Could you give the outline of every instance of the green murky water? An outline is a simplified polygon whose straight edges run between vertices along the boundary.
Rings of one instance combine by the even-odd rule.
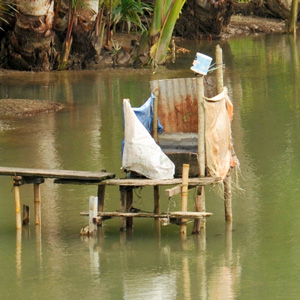
[[[215,214],[207,220],[206,241],[190,234],[192,223],[188,228],[187,241],[181,241],[177,225],[162,227],[158,230],[152,220],[136,220],[133,231],[119,233],[119,220],[107,221],[95,240],[81,239],[78,232],[89,221],[78,214],[88,209],[88,197],[96,194],[96,186],[56,185],[49,179],[42,186],[42,225],[36,229],[33,222],[18,235],[15,229],[14,202],[11,177],[0,177],[0,255],[1,259],[0,282],[0,299],[227,299],[299,299],[300,259],[300,205],[299,198],[300,176],[300,111],[299,52],[300,42],[281,35],[230,40],[222,45],[226,67],[225,80],[235,107],[233,134],[236,152],[241,164],[239,183],[233,194],[233,208],[234,220],[232,228],[225,228],[223,203],[218,191],[207,188],[207,210]],[[189,69],[196,51],[214,56],[214,44],[193,44],[184,45],[192,50],[190,55],[179,57],[176,64],[159,70],[156,74],[146,70],[107,70],[99,72],[77,72],[42,74],[0,74],[0,97],[50,100],[68,103],[69,111],[22,119],[0,120],[0,165],[16,167],[70,169],[98,171],[104,169],[121,176],[120,144],[123,136],[122,119],[122,98],[130,98],[133,107],[141,104],[150,96],[149,80],[157,78],[187,77],[192,75]],[[152,190],[146,188],[134,194],[134,205],[145,210],[153,210]],[[118,188],[108,187],[105,206],[107,210],[117,210],[119,203]],[[33,214],[33,190],[31,185],[21,186],[22,203],[30,205]],[[190,195],[190,208],[193,208],[193,191]],[[162,210],[167,208],[166,198],[162,203]],[[180,205],[175,199],[171,206]]]

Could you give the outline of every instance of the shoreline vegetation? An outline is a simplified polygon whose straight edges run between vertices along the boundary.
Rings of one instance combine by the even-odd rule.
[[[231,38],[238,38],[238,37],[256,34],[278,34],[286,32],[286,26],[284,20],[261,18],[262,17],[233,16],[230,23],[223,31],[220,38],[221,41]],[[58,112],[67,108],[61,103],[37,100],[17,99],[0,99],[0,117],[5,118],[28,117],[43,113]],[[139,37],[134,34],[117,34],[112,38],[117,43],[123,47],[129,47],[132,40]],[[0,69],[2,74],[14,74],[27,72],[29,73],[32,71],[19,71],[4,69]],[[103,66],[99,66],[99,69],[103,68]]]

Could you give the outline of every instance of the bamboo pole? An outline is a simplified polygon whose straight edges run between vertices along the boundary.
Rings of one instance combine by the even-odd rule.
[[[159,94],[159,90],[157,87],[153,92],[155,97],[153,111],[153,122],[152,126],[153,128],[152,135],[156,143],[158,142],[158,108]]]
[[[199,173],[200,177],[205,177],[205,119],[203,102],[204,100],[204,91],[203,80],[203,76],[198,76],[197,79],[197,87],[198,109],[198,160]]]
[[[16,228],[17,230],[22,229],[22,225],[21,208],[20,193],[19,186],[17,185],[14,186],[15,204],[16,222]]]
[[[35,182],[34,187],[34,201],[35,219],[35,225],[41,225],[41,205],[40,188],[40,184],[36,184]]]
[[[232,221],[232,204],[231,183],[231,178],[230,169],[223,183],[224,189],[224,199],[225,219],[227,221]],[[223,63],[222,50],[221,48],[218,44],[216,47],[216,57],[217,77],[217,89],[218,93],[222,92],[224,87],[223,84]]]
[[[204,93],[203,76],[199,76],[197,79],[197,87],[198,109],[198,157],[199,177],[205,177],[205,116],[203,103],[204,99]],[[199,185],[197,188],[197,195],[195,201],[195,208],[196,212],[200,212],[205,211],[205,193],[204,186]],[[205,218],[204,218],[199,220],[199,219],[194,221],[193,234],[197,234],[201,232],[200,227],[205,234]]]
[[[181,203],[181,210],[182,212],[186,212],[187,211],[188,201],[188,186],[189,168],[190,166],[187,164],[183,164],[182,169],[182,184]],[[180,231],[182,236],[186,236],[187,230],[187,219],[183,219],[181,220],[181,224]]]
[[[20,279],[22,274],[22,232],[21,230],[17,230],[16,233],[16,273],[17,279]]]
[[[222,49],[219,44],[218,46],[217,44],[216,49],[216,67],[217,87],[217,92],[218,94],[222,92],[223,90],[223,64]]]
[[[231,182],[231,177],[230,170],[224,180],[224,200],[225,216],[225,220],[230,222],[233,220],[232,211],[232,201]]]

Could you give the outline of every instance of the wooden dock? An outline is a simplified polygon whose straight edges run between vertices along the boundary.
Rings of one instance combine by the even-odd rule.
[[[118,178],[102,180],[99,184],[99,190],[102,186],[102,193],[98,193],[98,197],[91,197],[90,201],[97,201],[97,204],[90,204],[90,212],[81,212],[81,216],[90,216],[90,224],[85,234],[93,235],[96,230],[95,223],[101,226],[103,221],[109,219],[117,217],[121,219],[120,230],[122,231],[133,227],[133,218],[153,218],[167,223],[186,224],[188,219],[196,220],[202,220],[212,215],[212,213],[207,212],[204,210],[192,212],[185,209],[175,212],[170,211],[164,212],[160,212],[160,187],[167,186],[173,186],[165,189],[165,195],[170,199],[173,195],[182,194],[182,189],[185,185],[188,189],[220,183],[221,179],[212,177],[205,177],[201,178],[186,178],[186,183],[184,183],[184,178],[178,178],[161,180],[143,179],[131,178],[133,179],[118,179]],[[142,187],[153,187],[154,205],[153,212],[145,212],[138,210],[132,209],[133,201],[133,189]],[[120,206],[118,210],[110,212],[103,212],[104,204],[105,186],[118,186],[120,191]],[[98,207],[97,211],[91,207]]]
[[[99,185],[102,181],[106,179],[110,179],[115,177],[115,173],[99,172],[78,171],[72,170],[65,170],[43,169],[17,168],[13,167],[0,167],[0,175],[5,176],[12,176],[14,189],[16,213],[16,228],[21,230],[22,226],[21,206],[20,191],[19,186],[26,184],[33,184],[34,188],[34,199],[35,221],[36,226],[41,224],[41,206],[40,185],[47,179],[55,179],[54,182],[64,184],[92,184]],[[101,186],[98,190],[98,194],[101,197],[103,189]]]
[[[41,225],[41,204],[40,185],[47,179],[54,179],[54,183],[61,184],[98,185],[97,197],[90,197],[97,199],[96,212],[91,221],[98,226],[102,225],[102,221],[116,217],[121,218],[121,223],[120,230],[133,227],[133,218],[137,217],[147,218],[175,220],[180,223],[182,219],[202,219],[208,217],[213,214],[204,211],[190,212],[186,211],[170,212],[160,212],[160,197],[159,186],[173,186],[165,190],[165,194],[169,198],[182,192],[183,178],[178,178],[163,180],[139,179],[125,179],[115,178],[115,173],[66,170],[44,169],[18,168],[12,167],[0,167],[0,176],[11,176],[13,180],[16,214],[16,228],[21,229],[24,222],[28,223],[28,212],[26,215],[26,220],[24,220],[24,211],[27,212],[26,208],[23,209],[23,219],[22,221],[21,208],[20,186],[26,184],[33,184],[34,196],[35,225]],[[133,189],[140,187],[147,187],[154,187],[154,207],[153,212],[141,212],[143,211],[132,212],[131,208],[133,201]],[[112,212],[104,212],[104,208],[105,192],[106,186],[115,186],[119,187],[120,193],[120,208]],[[220,178],[204,177],[206,178],[187,178],[187,184],[189,188],[214,184],[220,182]],[[82,212],[81,216],[89,216],[90,212]]]

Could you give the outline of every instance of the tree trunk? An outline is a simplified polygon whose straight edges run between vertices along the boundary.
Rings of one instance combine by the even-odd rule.
[[[99,51],[97,44],[99,41],[95,35],[96,20],[98,13],[98,1],[94,0],[81,0],[76,2],[75,6],[71,4],[70,0],[62,0],[62,10],[68,13],[68,25],[66,29],[66,36],[64,41],[59,63],[58,67],[59,71],[68,68],[68,62],[74,66],[72,67],[77,67],[82,68],[84,62],[89,60],[97,55]],[[74,59],[70,59],[70,55],[72,55]],[[73,64],[76,60],[76,65]]]
[[[96,54],[94,47],[94,42],[95,38],[94,35],[96,20],[98,13],[98,1],[92,0],[81,0],[83,4],[79,7],[78,7],[76,11],[76,15],[77,19],[74,25],[73,35],[74,39],[73,43],[74,50],[79,53],[83,53],[87,56],[90,51],[89,55],[92,56]]]
[[[299,1],[297,0],[293,0],[292,3],[290,15],[290,18],[288,24],[288,33],[293,33],[295,36],[296,32],[297,25],[298,7]]]
[[[194,38],[198,39],[205,35],[212,37],[218,37],[221,32],[223,27],[229,24],[231,17],[233,13],[233,0],[188,0],[186,4],[179,19],[176,24],[175,29],[175,35],[194,39]]]
[[[54,60],[53,43],[52,45],[53,37],[52,27],[54,12],[53,14],[54,0],[38,0],[34,1],[30,0],[14,0],[17,6],[16,21],[14,28],[8,39],[7,52],[8,62],[7,60],[8,67],[21,70],[25,70],[48,71],[52,69]]]

